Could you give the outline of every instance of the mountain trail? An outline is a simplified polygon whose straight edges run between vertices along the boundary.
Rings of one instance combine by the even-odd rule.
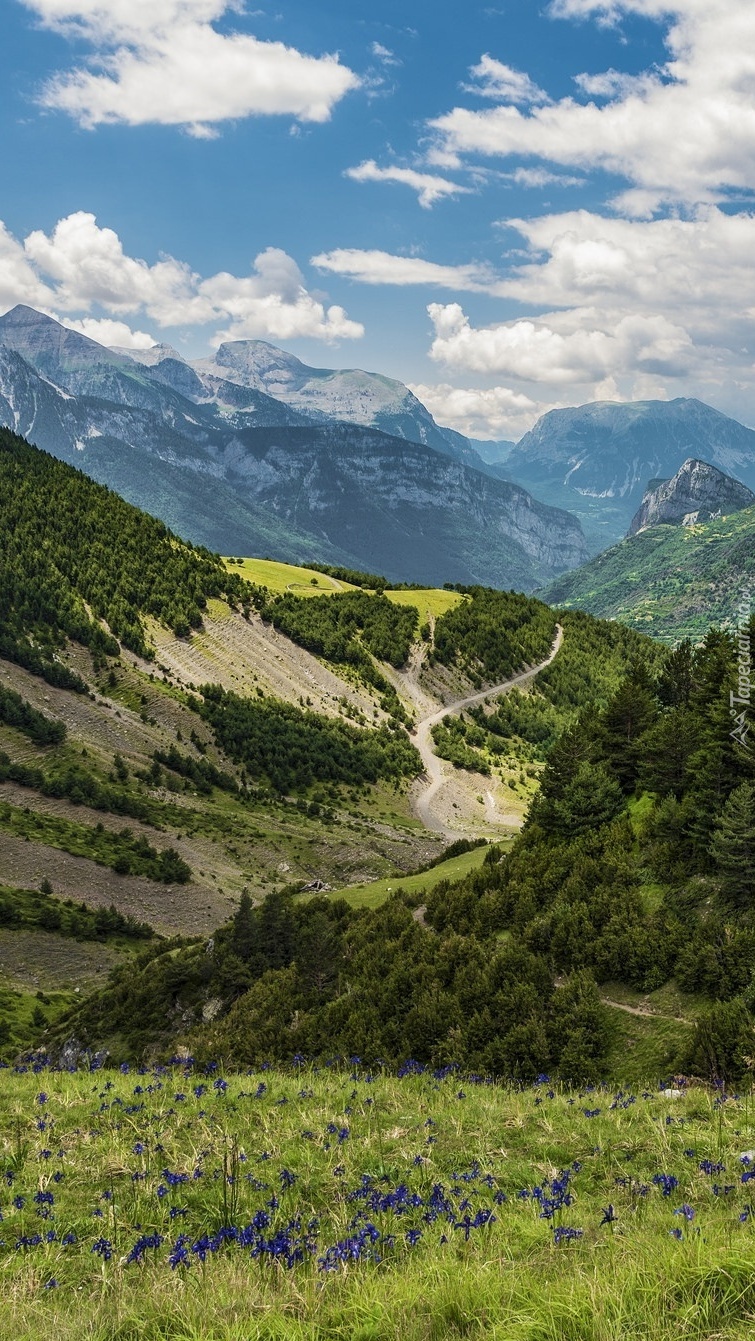
[[[406,671],[397,674],[396,679],[419,713],[424,714],[417,723],[413,741],[422,759],[427,782],[414,802],[415,813],[426,827],[451,842],[460,836],[459,830],[449,828],[438,815],[437,799],[451,777],[451,766],[444,763],[435,753],[432,746],[432,728],[447,717],[464,709],[505,693],[532,680],[554,660],[563,643],[563,628],[557,624],[555,639],[549,656],[541,663],[501,683],[466,696],[441,708],[433,707],[431,697],[419,686],[418,677],[427,648],[423,644],[412,657]],[[487,822],[511,827],[511,821],[497,811],[493,793],[488,790],[485,802],[485,814]]]
[[[641,1006],[632,1006],[628,1004],[619,1002],[607,997],[601,997],[602,1004],[614,1009],[620,1010],[636,1017],[671,1021],[691,1026],[694,1022],[683,1017],[672,1015]]]

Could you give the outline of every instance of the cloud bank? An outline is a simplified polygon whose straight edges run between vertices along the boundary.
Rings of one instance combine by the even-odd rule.
[[[308,291],[296,262],[282,250],[271,246],[256,256],[249,274],[241,277],[223,271],[203,279],[185,263],[167,255],[151,265],[144,260],[127,255],[116,232],[99,226],[93,214],[79,211],[60,220],[49,235],[38,229],[19,241],[0,223],[0,307],[5,309],[21,302],[57,315],[76,318],[77,328],[88,334],[97,329],[116,336],[114,343],[143,346],[152,342],[146,331],[134,331],[120,319],[129,314],[148,320],[158,327],[215,326],[214,340],[248,338],[292,339],[304,337],[328,341],[359,338],[365,333],[362,325],[349,319],[342,306],[328,306]],[[92,309],[99,309],[105,316],[90,318]]]

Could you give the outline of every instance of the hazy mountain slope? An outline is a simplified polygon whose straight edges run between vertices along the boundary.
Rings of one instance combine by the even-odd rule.
[[[648,479],[670,479],[688,457],[705,460],[744,483],[755,486],[755,432],[695,399],[625,403],[599,402],[570,409],[552,411],[541,418],[516,446],[505,462],[506,473],[549,503],[573,510],[583,523],[591,550],[603,548],[623,535],[640,504]]]
[[[742,597],[755,584],[755,506],[729,516],[693,526],[659,526],[646,529],[599,555],[583,567],[552,582],[538,594],[552,605],[579,608],[601,617],[617,619],[657,637],[672,640],[683,637],[700,637],[711,624],[730,624],[736,620]]]
[[[389,434],[427,445],[446,455],[484,469],[483,459],[464,437],[453,430],[438,426],[430,413],[406,386],[394,379],[359,369],[337,370],[311,368],[292,355],[264,341],[251,340],[222,343],[213,358],[195,362],[192,366],[210,389],[218,378],[266,393],[301,412],[315,422],[335,419],[379,429]]]
[[[648,527],[664,524],[691,524],[738,511],[755,504],[755,494],[747,487],[706,462],[688,459],[671,480],[651,481],[643,497],[642,503],[629,528],[629,534],[633,535]]]
[[[216,379],[211,385],[226,404],[197,404],[153,375],[162,373],[175,382],[194,377],[190,367],[168,353],[152,367],[113,353],[30,309],[18,308],[0,320],[0,415],[10,427],[161,517],[185,537],[220,551],[263,555],[294,562],[310,559],[376,569],[397,580],[480,582],[528,589],[587,557],[583,538],[575,519],[534,502],[520,487],[497,481],[421,443],[355,425],[327,421],[311,426],[302,415],[255,389]],[[285,422],[260,428],[274,418]]]

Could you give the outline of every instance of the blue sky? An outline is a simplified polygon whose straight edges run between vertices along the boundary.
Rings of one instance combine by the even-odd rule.
[[[262,8],[216,0],[7,0],[3,8],[0,251],[0,309],[26,301],[108,343],[171,342],[187,356],[202,356],[221,338],[266,338],[321,366],[362,366],[412,384],[441,421],[481,437],[518,437],[544,409],[588,400],[696,395],[755,424],[753,382],[755,125],[755,7],[747,0],[499,0],[492,3],[311,0]]]

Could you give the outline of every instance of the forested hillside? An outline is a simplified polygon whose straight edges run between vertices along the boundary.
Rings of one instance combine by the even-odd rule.
[[[521,837],[508,855],[492,845],[482,866],[458,884],[438,884],[421,913],[399,892],[378,910],[358,911],[319,898],[309,903],[283,891],[255,910],[247,899],[215,938],[210,955],[200,945],[146,962],[139,977],[122,976],[65,1024],[91,1044],[106,1041],[125,1056],[147,1045],[175,1046],[161,1022],[179,1001],[190,1019],[199,1017],[208,992],[221,998],[228,1014],[189,1036],[192,1052],[255,1065],[301,1053],[312,1056],[358,1053],[369,1061],[460,1062],[469,1069],[528,1079],[547,1069],[587,1081],[604,1073],[615,1041],[610,1015],[601,1001],[606,984],[651,992],[675,979],[679,989],[697,999],[702,1014],[696,1032],[677,1028],[665,1065],[736,1080],[747,1070],[753,1039],[755,772],[752,755],[730,736],[728,696],[737,664],[732,638],[715,630],[697,651],[686,644],[672,654],[616,630],[637,657],[598,713],[584,714],[551,745],[540,792]],[[631,1058],[613,1060],[620,1079]]]
[[[743,590],[749,590],[755,580],[755,507],[691,526],[655,525],[613,546],[580,568],[554,581],[539,594],[554,606],[583,609],[601,618],[617,620],[670,642],[686,637],[700,639],[712,623],[727,624],[734,620]]]
[[[118,655],[118,641],[131,651],[150,656],[143,618],[150,614],[180,635],[200,626],[208,598],[222,594],[237,602],[251,599],[248,587],[213,555],[181,541],[160,522],[125,503],[120,497],[5,429],[0,432],[0,654],[65,687],[75,687],[55,656],[66,639],[72,639],[102,655]]]

